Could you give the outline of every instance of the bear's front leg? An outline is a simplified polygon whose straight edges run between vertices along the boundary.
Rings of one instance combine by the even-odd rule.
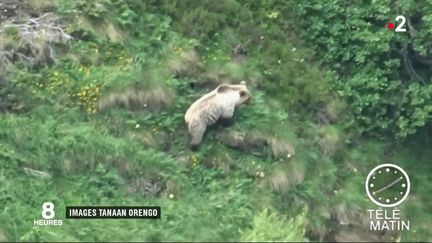
[[[234,123],[234,111],[235,107],[233,106],[231,107],[226,107],[221,116],[219,120],[219,122],[222,126],[227,127],[232,126]]]

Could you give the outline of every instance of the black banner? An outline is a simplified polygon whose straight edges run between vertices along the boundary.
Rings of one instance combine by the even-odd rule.
[[[161,219],[161,206],[66,206],[66,218],[73,219]]]

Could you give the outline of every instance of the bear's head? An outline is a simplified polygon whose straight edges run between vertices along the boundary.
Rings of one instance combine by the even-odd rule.
[[[219,85],[217,89],[216,88],[218,94],[231,97],[235,100],[235,105],[238,106],[242,104],[249,103],[250,103],[252,98],[251,94],[246,85],[246,81],[242,81],[238,84],[234,84],[236,85],[230,84],[223,84]]]

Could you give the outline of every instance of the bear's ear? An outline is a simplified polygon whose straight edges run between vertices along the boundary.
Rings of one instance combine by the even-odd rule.
[[[240,85],[246,85],[246,81],[242,81],[241,80]]]
[[[222,84],[218,86],[217,91],[219,93],[221,93],[226,91],[231,88],[230,87],[230,86],[226,84]]]

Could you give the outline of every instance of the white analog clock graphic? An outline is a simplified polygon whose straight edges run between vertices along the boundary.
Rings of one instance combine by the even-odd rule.
[[[407,197],[409,193],[410,189],[410,181],[408,176],[406,172],[400,167],[396,165],[392,164],[381,164],[370,171],[366,179],[365,186],[367,194],[371,201],[379,206],[384,207],[394,207],[402,203]]]

